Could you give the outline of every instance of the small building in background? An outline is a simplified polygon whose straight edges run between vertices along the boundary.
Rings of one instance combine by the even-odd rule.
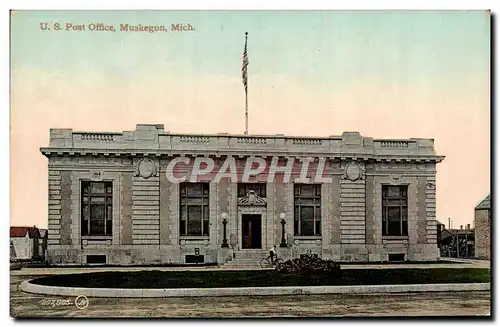
[[[10,259],[11,261],[15,259],[16,259],[16,253],[14,244],[12,239],[10,239]]]
[[[446,228],[445,224],[444,224],[439,221],[437,221],[437,226],[436,224],[437,230],[437,238],[438,246],[442,245],[441,244],[442,236],[443,230],[444,232]]]
[[[438,236],[439,234],[438,242],[441,257],[458,258],[474,258],[475,248],[474,244],[475,242],[475,234],[474,229],[471,229],[469,224],[462,226],[458,229],[454,229],[450,228],[446,229],[444,224],[441,224],[441,230],[438,230]]]
[[[39,246],[40,234],[39,229],[35,226],[31,227],[11,227],[10,232],[11,250],[11,259],[24,260],[39,259]],[[12,258],[13,254],[15,258]]]
[[[491,210],[490,195],[489,195],[477,205],[475,209],[475,218],[474,222],[475,226],[475,253],[476,258],[490,260],[491,258],[491,243],[490,239],[491,233]]]
[[[40,237],[39,242],[39,246],[38,253],[40,257],[40,260],[44,261],[46,260],[47,246],[48,234],[48,230],[46,229],[39,229]]]

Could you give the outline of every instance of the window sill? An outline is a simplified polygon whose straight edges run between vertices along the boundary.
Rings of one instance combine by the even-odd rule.
[[[382,239],[385,240],[407,240],[410,238],[407,236],[383,236]]]
[[[210,236],[179,236],[179,239],[184,240],[209,240]]]
[[[111,236],[81,236],[81,239],[84,240],[111,240],[114,238]]]
[[[320,235],[316,235],[318,236],[294,236],[294,239],[303,240],[322,240],[322,236]]]

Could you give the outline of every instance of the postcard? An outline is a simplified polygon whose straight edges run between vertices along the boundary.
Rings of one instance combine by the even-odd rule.
[[[10,11],[11,137],[10,309],[13,318],[220,318],[417,317],[468,316],[491,318],[491,253],[490,142],[491,11],[315,11],[91,10],[14,10]]]

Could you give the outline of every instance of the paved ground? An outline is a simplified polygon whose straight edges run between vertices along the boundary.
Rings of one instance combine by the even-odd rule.
[[[351,316],[431,316],[490,315],[490,292],[464,292],[364,295],[318,295],[284,296],[196,298],[153,298],[149,299],[89,298],[88,308],[78,309],[75,305],[75,298],[38,295],[24,293],[18,289],[20,282],[35,277],[27,275],[11,275],[11,316],[16,317],[200,317],[250,317],[263,316],[288,317]]]
[[[11,275],[42,275],[63,274],[67,274],[88,272],[115,271],[130,271],[153,270],[165,271],[176,270],[234,270],[238,268],[224,266],[220,267],[212,266],[202,266],[198,267],[102,267],[82,268],[78,267],[72,268],[68,267],[62,268],[24,268],[20,270],[15,270],[11,271]],[[428,264],[368,264],[358,265],[354,264],[344,265],[340,265],[344,269],[380,269],[417,268],[425,269],[436,268],[491,268],[491,262],[483,260],[465,260],[457,261],[453,260],[454,263],[447,262],[442,264],[438,263]],[[238,269],[249,269],[244,267]],[[258,266],[253,269],[260,269]]]

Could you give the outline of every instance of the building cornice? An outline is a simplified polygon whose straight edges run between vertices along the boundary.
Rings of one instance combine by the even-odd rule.
[[[278,156],[285,157],[314,157],[343,160],[378,161],[398,161],[441,162],[445,157],[436,155],[434,148],[434,140],[417,138],[403,139],[376,139],[369,137],[364,137],[358,132],[345,132],[340,136],[317,137],[299,136],[271,135],[190,134],[175,134],[164,131],[163,125],[137,125],[136,130],[119,133],[77,132],[70,129],[50,129],[50,146],[39,149],[46,156],[72,155],[115,156],[142,156],[163,157],[186,156],[206,156],[217,157],[232,156],[244,158],[249,156],[270,157]]]
[[[420,156],[410,155],[374,155],[350,153],[333,154],[331,153],[309,153],[285,151],[224,151],[201,150],[189,151],[160,150],[140,149],[123,150],[121,149],[75,149],[53,148],[41,148],[40,150],[43,155],[47,157],[60,156],[75,156],[134,157],[145,157],[172,158],[180,156],[195,157],[204,157],[221,158],[231,156],[238,158],[257,157],[263,158],[280,157],[295,157],[299,159],[308,157],[323,158],[333,160],[375,161],[376,162],[419,162],[423,163],[428,162],[441,162],[446,157],[433,155]]]

